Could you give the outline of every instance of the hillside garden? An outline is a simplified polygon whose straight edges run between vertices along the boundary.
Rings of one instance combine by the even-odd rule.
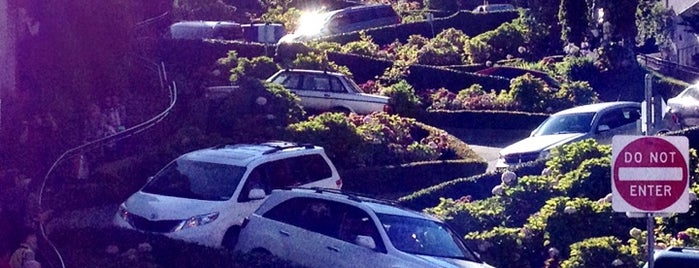
[[[404,205],[436,214],[450,223],[487,262],[497,267],[637,267],[645,259],[643,222],[610,210],[610,147],[586,141],[559,148],[549,162],[524,164],[511,172],[483,174],[486,164],[464,143],[433,124],[442,113],[464,113],[464,121],[487,118],[503,111],[513,116],[545,114],[588,103],[620,99],[641,100],[644,74],[648,71],[637,65],[627,42],[607,42],[589,50],[575,45],[563,52],[562,39],[579,43],[581,37],[572,32],[548,32],[541,25],[548,20],[577,16],[543,8],[517,14],[474,15],[464,11],[441,17],[434,23],[441,26],[432,38],[422,16],[429,9],[461,9],[474,3],[467,1],[432,1],[418,2],[398,1],[393,5],[403,17],[403,25],[323,38],[309,43],[277,47],[274,55],[260,45],[237,42],[185,41],[166,44],[156,52],[161,54],[180,90],[181,102],[172,114],[145,138],[128,146],[138,153],[98,167],[95,180],[82,182],[45,196],[52,210],[66,211],[121,202],[167,161],[187,151],[223,143],[252,142],[279,139],[313,143],[323,146],[344,175],[346,189],[384,197],[398,197]],[[261,260],[218,249],[211,249],[123,230],[80,228],[58,229],[52,235],[73,267],[289,267],[293,266],[277,259]],[[281,68],[303,68],[338,71],[353,76],[365,91],[391,97],[396,114],[346,115],[337,113],[307,114],[289,90],[260,81]],[[173,8],[179,18],[201,19],[215,11],[220,18],[245,18],[240,12],[258,15],[261,21],[285,22],[290,28],[301,7],[313,1],[262,1],[262,6],[226,4],[215,9],[194,9],[196,1],[183,1]],[[658,248],[674,245],[699,246],[695,206],[690,212],[657,219],[656,237]],[[471,72],[500,64],[544,71],[561,82],[561,89],[549,88],[543,81],[528,74],[511,80],[477,75]],[[223,99],[206,99],[202,93],[207,85],[237,84],[242,89]],[[657,75],[654,85],[663,96],[675,95],[685,85]],[[698,191],[696,171],[692,173],[692,192]],[[76,232],[99,239],[71,239]],[[460,122],[441,119],[439,127]],[[468,32],[471,25],[483,28],[481,32]],[[694,155],[691,170],[698,166]],[[502,121],[503,125],[522,123]],[[564,23],[581,23],[567,19]]]

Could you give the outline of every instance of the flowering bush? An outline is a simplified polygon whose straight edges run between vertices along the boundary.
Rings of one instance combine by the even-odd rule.
[[[445,132],[427,131],[418,126],[416,120],[382,112],[365,115],[349,114],[349,116],[339,113],[325,113],[311,117],[306,121],[290,125],[287,129],[289,139],[304,142],[310,142],[324,147],[337,166],[347,169],[365,166],[376,166],[442,159],[453,159],[457,157],[447,139]]]

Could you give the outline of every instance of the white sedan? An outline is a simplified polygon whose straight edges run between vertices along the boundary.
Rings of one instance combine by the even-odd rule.
[[[269,82],[282,85],[297,95],[301,100],[301,105],[308,110],[341,112],[346,113],[368,114],[381,111],[390,112],[389,97],[378,95],[364,93],[354,81],[345,75],[340,73],[313,70],[295,69],[286,69],[277,72],[266,80]]]

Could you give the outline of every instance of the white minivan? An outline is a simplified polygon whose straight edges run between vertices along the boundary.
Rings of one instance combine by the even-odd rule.
[[[336,169],[325,153],[322,147],[285,142],[269,142],[258,144],[225,145],[199,150],[184,154],[171,162],[149,179],[145,185],[120,205],[114,219],[114,225],[146,232],[159,233],[174,238],[213,247],[222,246],[232,248],[236,243],[242,221],[259,207],[272,190],[295,186],[341,189],[342,182]]]

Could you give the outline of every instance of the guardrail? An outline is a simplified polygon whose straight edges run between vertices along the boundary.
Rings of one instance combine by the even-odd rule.
[[[658,72],[684,81],[689,83],[693,83],[699,79],[699,68],[694,67],[680,64],[665,60],[652,56],[644,54],[638,54],[636,57],[639,64],[643,65],[650,69],[654,70]]]
[[[117,141],[125,139],[144,131],[156,125],[169,115],[177,101],[177,86],[174,81],[170,82],[168,79],[164,64],[154,62],[144,58],[139,58],[142,67],[146,70],[154,71],[157,76],[160,83],[161,90],[167,92],[169,100],[169,105],[162,111],[151,118],[117,133],[96,140],[90,141],[66,151],[55,160],[43,178],[38,198],[39,208],[43,207],[43,194],[45,193],[47,182],[51,175],[56,169],[62,161],[79,155],[88,151],[94,150],[113,143]],[[44,222],[39,222],[39,231],[42,237],[46,240],[58,259],[62,268],[66,267],[61,253],[49,238],[45,230]]]

